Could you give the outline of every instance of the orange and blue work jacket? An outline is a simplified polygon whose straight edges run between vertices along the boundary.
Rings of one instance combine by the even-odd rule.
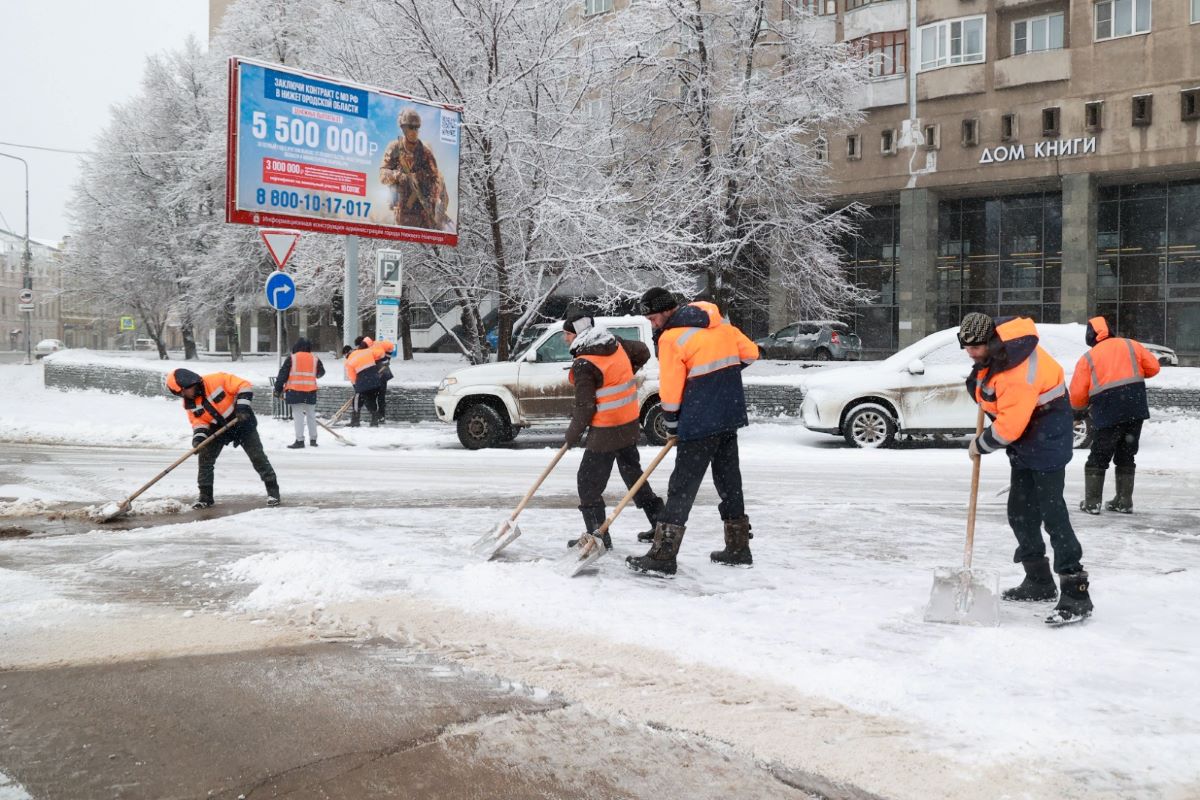
[[[667,429],[683,441],[702,438],[724,431],[735,430],[748,424],[741,370],[758,359],[758,347],[737,328],[722,318],[716,305],[709,302],[696,302],[677,309],[667,322],[658,338],[658,352],[660,383],[659,394]]]
[[[252,398],[252,383],[233,374],[218,372],[201,377],[203,393],[194,400],[183,398],[183,406],[194,432],[202,430],[212,435],[235,417],[237,405],[250,407]]]
[[[1063,369],[1038,343],[1038,334],[1033,320],[1026,317],[997,319],[996,334],[999,342],[992,347],[986,364],[975,367],[967,381],[968,390],[992,420],[992,424],[975,441],[981,454],[1006,447],[1011,462],[1017,467],[1047,472],[1064,468],[1072,457],[1073,435],[1073,415],[1068,401]]]
[[[599,369],[603,377],[602,386],[595,391],[595,409],[590,424],[594,427],[615,427],[636,421],[639,417],[639,408],[637,394],[637,385],[631,361],[623,348],[618,346],[615,352],[609,355],[593,354],[582,354],[575,357],[587,361]],[[575,385],[575,374],[573,368],[569,375],[569,383]]]
[[[377,362],[395,351],[394,343],[387,341],[380,341],[352,351],[346,356],[345,365],[346,376],[353,385],[356,392],[362,393],[380,388],[384,385]]]
[[[1087,342],[1092,349],[1081,357],[1076,366],[1070,386],[1071,407],[1080,410],[1090,407],[1091,424],[1099,428],[1110,427],[1125,421],[1150,418],[1144,378],[1156,376],[1161,368],[1157,359],[1139,343],[1131,339],[1112,337],[1105,319],[1098,316],[1088,321]]]

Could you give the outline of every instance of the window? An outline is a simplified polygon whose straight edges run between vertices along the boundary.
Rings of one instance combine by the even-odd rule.
[[[1063,32],[1064,13],[1057,13],[1016,21],[1012,25],[1012,55],[1018,55],[1033,52],[1060,49],[1064,46]]]
[[[613,0],[584,0],[584,15],[591,15],[613,10]]]
[[[951,65],[982,62],[985,57],[985,16],[973,17],[944,21],[925,26],[920,29],[920,70],[926,70]]]
[[[1132,97],[1132,125],[1137,126],[1149,126],[1152,121],[1152,95],[1141,95]]]
[[[965,147],[970,147],[977,146],[979,142],[978,131],[978,119],[963,119],[961,131],[962,145]]]
[[[558,331],[544,342],[537,350],[536,361],[541,363],[550,362],[572,361],[565,335],[562,331]]]
[[[1094,5],[1095,38],[1097,41],[1149,32],[1151,17],[1151,0],[1102,0]]]
[[[1191,23],[1200,23],[1200,0],[1191,0]]]
[[[847,136],[847,160],[861,160],[861,136],[858,134],[852,134]]]
[[[886,0],[846,0],[845,6],[847,11],[853,10],[877,2],[883,2]]]
[[[1016,114],[1004,114],[1001,119],[1001,141],[1012,141],[1016,139],[1018,135],[1018,119]]]
[[[903,30],[873,34],[856,39],[852,43],[859,53],[865,56],[869,62],[869,76],[873,78],[904,74],[907,68],[907,32]]]
[[[925,150],[936,150],[940,149],[940,125],[936,124],[924,125],[922,130],[924,142],[923,146]]]
[[[895,155],[897,151],[896,144],[896,138],[894,129],[886,129],[881,132],[881,153],[884,155]]]
[[[1060,131],[1060,107],[1051,107],[1042,110],[1042,136],[1047,137],[1059,136]]]
[[[1103,108],[1103,101],[1093,101],[1085,104],[1085,127],[1088,132],[1099,132],[1102,128],[1103,116],[1102,112]]]
[[[801,15],[801,10],[813,15],[832,15],[837,13],[837,0],[782,0],[781,17],[786,20],[798,19]]]
[[[1181,120],[1186,121],[1190,121],[1200,119],[1200,88],[1185,90],[1181,92]]]

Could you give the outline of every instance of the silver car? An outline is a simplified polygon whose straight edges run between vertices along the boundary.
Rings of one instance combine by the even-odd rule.
[[[756,341],[761,351],[761,357],[768,359],[793,360],[800,359],[821,361],[838,360],[859,360],[861,356],[861,343],[859,337],[851,331],[846,323],[829,320],[799,321]]]

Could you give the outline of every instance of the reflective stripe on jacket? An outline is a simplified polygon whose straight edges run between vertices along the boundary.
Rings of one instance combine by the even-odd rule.
[[[183,399],[183,405],[193,430],[205,428],[211,433],[222,427],[234,417],[237,405],[251,406],[252,384],[244,379],[228,373],[214,373],[202,377],[203,395],[195,400]],[[216,411],[216,418],[210,411]],[[219,424],[212,424],[217,421],[219,416]]]
[[[345,369],[347,378],[354,387],[356,392],[363,392],[376,389],[383,385],[377,364],[378,356],[375,346],[353,350],[347,355],[345,361]]]
[[[589,424],[594,427],[614,427],[636,421],[640,417],[637,395],[637,384],[630,361],[623,348],[618,347],[615,353],[608,355],[585,354],[576,356],[589,362],[599,369],[603,376],[603,385],[595,391],[596,409]],[[569,375],[569,382],[574,386],[575,378],[573,369]]]
[[[285,391],[306,392],[313,392],[317,390],[316,356],[309,352],[299,352],[291,354],[291,367],[287,381],[284,387]]]
[[[1072,459],[1073,423],[1062,367],[1039,345],[1036,327],[1031,318],[1019,317],[997,322],[996,333],[1001,343],[998,352],[993,354],[988,365],[975,369],[969,382],[974,388],[973,396],[994,422],[975,440],[982,454],[1006,447],[1013,463],[1020,467],[1042,471],[1062,469]]]
[[[1106,320],[1102,317],[1094,317],[1088,323],[1090,338],[1096,342],[1080,359],[1075,368],[1070,387],[1071,405],[1078,410],[1090,406],[1093,425],[1100,428],[1110,427],[1124,421],[1150,418],[1144,378],[1156,376],[1161,368],[1157,359],[1139,343],[1131,339],[1111,337]]]

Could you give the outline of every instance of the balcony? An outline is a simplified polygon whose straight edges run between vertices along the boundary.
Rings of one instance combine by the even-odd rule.
[[[843,39],[847,41],[871,34],[907,29],[907,3],[903,0],[884,0],[880,2],[872,2],[847,11],[842,15]]]
[[[907,76],[903,74],[884,78],[872,79],[862,86],[851,100],[852,105],[859,110],[897,105],[901,105],[907,102]]]
[[[981,93],[986,90],[986,64],[972,64],[946,67],[923,72],[918,75],[917,95],[919,101],[929,100],[953,96]]]
[[[994,64],[994,85],[996,89],[1001,89],[1046,82],[1070,80],[1071,76],[1070,50],[1058,49],[1024,54],[999,60]]]

